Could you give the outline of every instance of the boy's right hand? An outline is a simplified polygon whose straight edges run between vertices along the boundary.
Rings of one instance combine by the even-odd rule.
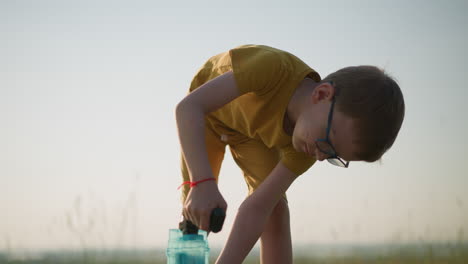
[[[214,208],[222,208],[225,212],[227,208],[227,204],[223,197],[219,191],[218,187],[215,181],[209,181],[198,185],[190,189],[184,205],[183,211],[183,215],[186,220],[189,220],[196,225],[200,229],[204,230],[208,232],[210,224],[210,217],[211,213]]]

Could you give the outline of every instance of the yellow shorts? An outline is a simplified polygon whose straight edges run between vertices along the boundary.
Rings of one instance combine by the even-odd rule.
[[[226,127],[216,126],[216,127],[208,123],[205,126],[205,138],[209,161],[212,169],[213,174],[218,181],[221,164],[224,158],[226,144],[228,144],[233,158],[242,171],[250,194],[258,187],[271,172],[280,160],[279,152],[274,148],[269,148],[260,141],[255,139],[250,138]],[[181,168],[184,181],[190,181],[189,173],[184,159],[182,155]],[[182,192],[182,200],[184,202],[189,191],[189,185],[184,185]]]

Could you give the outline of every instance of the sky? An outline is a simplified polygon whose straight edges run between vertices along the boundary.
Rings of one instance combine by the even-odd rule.
[[[453,241],[467,238],[468,220],[468,179],[463,163],[468,154],[466,109],[468,65],[467,1],[231,1],[0,1],[0,250],[29,249],[137,247],[141,248],[166,247],[169,229],[177,227],[181,210],[177,188],[181,181],[179,169],[179,146],[174,114],[175,105],[185,96],[194,73],[209,57],[243,44],[263,44],[289,51],[303,60],[323,77],[343,67],[354,65],[377,65],[397,80],[403,92],[406,105],[406,115],[400,134],[393,146],[378,163],[353,162],[348,169],[335,168],[326,162],[319,162],[298,178],[288,191],[293,245],[321,243],[379,243],[419,241]],[[221,172],[219,186],[229,206],[223,232],[209,236],[211,246],[222,246],[226,241],[236,210],[248,193],[241,173],[227,152]]]

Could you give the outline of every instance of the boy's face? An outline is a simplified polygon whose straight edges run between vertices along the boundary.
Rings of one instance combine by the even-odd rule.
[[[317,160],[322,161],[330,157],[330,155],[326,154],[317,148],[316,141],[319,139],[325,139],[327,135],[328,118],[330,114],[332,101],[334,93],[333,87],[328,84],[317,86],[311,98],[312,103],[306,107],[297,120],[293,133],[292,142],[295,149],[299,152],[303,152],[313,157]],[[357,160],[355,153],[358,147],[353,143],[356,133],[355,122],[356,121],[334,108],[328,138],[338,157],[346,161],[353,161]]]

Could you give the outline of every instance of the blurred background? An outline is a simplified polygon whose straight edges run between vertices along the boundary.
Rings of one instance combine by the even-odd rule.
[[[463,243],[467,241],[468,217],[468,179],[463,165],[467,156],[468,125],[466,111],[468,64],[467,1],[273,1],[50,1],[16,1],[0,0],[0,251],[12,256],[47,250],[165,249],[169,229],[177,227],[181,210],[177,187],[182,182],[179,170],[179,145],[173,109],[187,92],[191,79],[200,66],[211,56],[243,44],[264,44],[288,51],[299,57],[324,77],[342,67],[367,64],[379,66],[398,81],[405,97],[406,116],[398,139],[381,161],[373,164],[353,162],[348,169],[335,168],[326,162],[316,164],[296,181],[288,192],[294,247],[307,249],[312,245],[383,245],[392,244]],[[223,233],[210,235],[210,246],[218,249],[224,245],[237,209],[248,193],[241,173],[227,151],[220,176],[220,188],[229,205]]]

